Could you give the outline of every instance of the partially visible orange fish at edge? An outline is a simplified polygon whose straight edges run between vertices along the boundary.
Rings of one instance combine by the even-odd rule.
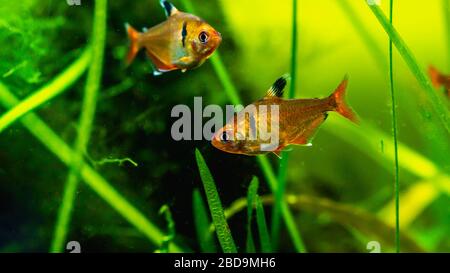
[[[221,34],[206,22],[200,18],[191,14],[182,12],[177,9],[169,1],[161,0],[160,2],[165,11],[167,16],[167,20],[143,32],[139,32],[128,24],[124,24],[130,40],[130,46],[126,60],[127,66],[131,63],[141,49],[145,50],[152,64],[154,75],[159,75],[164,72],[179,70],[185,71],[200,66],[205,60],[209,58],[222,41]]]
[[[275,127],[279,132],[279,140],[278,145],[271,151],[280,157],[281,151],[290,145],[303,145],[310,146],[312,138],[320,126],[327,118],[328,112],[335,111],[351,121],[356,123],[357,119],[356,115],[350,107],[344,102],[344,97],[348,81],[347,77],[342,81],[333,94],[326,98],[320,99],[292,99],[288,100],[282,98],[284,87],[285,89],[287,76],[278,79],[269,90],[264,98],[253,103],[234,115],[234,117],[228,121],[226,125],[215,133],[211,141],[213,146],[225,152],[236,154],[251,155],[256,155],[268,153],[268,151],[261,149],[262,140],[257,137],[252,139],[248,138],[243,139],[236,136],[240,134],[246,136],[246,132],[258,130],[260,115],[260,109],[252,116],[244,111],[250,106],[256,106],[267,105],[278,105],[278,124],[274,124],[268,127]],[[241,121],[246,124],[237,125]],[[268,119],[274,118],[267,114]],[[239,130],[247,130],[243,133]],[[240,116],[244,113],[245,117]]]
[[[429,75],[433,85],[436,89],[440,89],[440,88],[444,87],[446,91],[448,97],[450,98],[450,75],[445,75],[439,71],[434,67],[433,66],[429,66]]]

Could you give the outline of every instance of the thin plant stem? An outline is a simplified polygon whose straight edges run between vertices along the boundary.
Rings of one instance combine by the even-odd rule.
[[[51,252],[62,252],[69,228],[70,220],[76,193],[79,182],[79,169],[83,162],[83,156],[85,153],[87,145],[89,141],[96,108],[97,95],[101,82],[104,51],[106,35],[107,0],[96,0],[95,4],[93,30],[91,35],[92,55],[91,63],[88,72],[80,118],[77,138],[75,143],[74,154],[65,186],[61,205],[59,209],[53,238],[50,249]]]
[[[396,109],[397,105],[396,101],[394,81],[393,66],[393,44],[391,39],[389,39],[389,68],[390,86],[392,106],[392,133],[394,145],[394,167],[395,171],[394,178],[394,182],[395,202],[396,206],[395,215],[396,215],[395,240],[396,252],[399,253],[400,251],[400,216],[399,189],[399,172],[398,149],[398,144],[397,137],[398,139],[397,118],[397,113]],[[393,14],[394,0],[390,0],[390,22],[393,27]]]

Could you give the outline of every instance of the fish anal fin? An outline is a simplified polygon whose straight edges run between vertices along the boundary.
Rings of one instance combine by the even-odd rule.
[[[279,159],[282,159],[282,150],[277,150],[272,152],[275,154]]]
[[[149,51],[146,51],[148,57],[152,63],[155,69],[159,72],[166,72],[174,70],[178,69],[177,68],[177,67],[173,65],[170,65],[166,64],[163,62],[156,56]]]
[[[309,141],[302,135],[303,136],[300,136],[292,140],[291,144],[296,145],[308,145]]]
[[[303,130],[288,143],[295,145],[312,146],[311,142],[320,125],[327,119],[328,115],[328,114],[325,113],[317,116],[305,123],[303,125],[304,130]]]

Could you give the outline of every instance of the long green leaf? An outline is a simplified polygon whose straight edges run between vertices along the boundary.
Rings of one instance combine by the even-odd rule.
[[[209,231],[210,225],[211,225],[205,205],[200,193],[198,189],[193,190],[193,211],[194,221],[196,229],[197,238],[200,246],[201,251],[204,253],[213,253],[217,252],[216,245],[214,239]]]
[[[256,197],[256,215],[257,223],[259,234],[261,248],[261,252],[264,253],[270,253],[272,252],[272,248],[268,229],[265,216],[263,207],[262,202],[258,194]]]
[[[224,253],[237,253],[237,250],[224,214],[221,202],[212,176],[209,169],[206,164],[203,157],[198,149],[195,150],[196,159],[200,175],[204,188],[206,194],[209,207],[212,219],[215,226],[215,230],[220,244]]]
[[[257,177],[254,176],[249,186],[247,196],[247,201],[249,205],[247,207],[247,230],[246,251],[248,253],[255,253],[256,249],[255,248],[252,231],[252,215],[254,207],[256,197],[259,185],[259,181]]]
[[[381,9],[380,6],[372,4],[369,7],[396,47],[405,62],[422,87],[428,99],[430,104],[446,129],[450,134],[450,113],[443,99],[433,88],[426,74],[418,63],[415,57],[396,29],[392,26]]]

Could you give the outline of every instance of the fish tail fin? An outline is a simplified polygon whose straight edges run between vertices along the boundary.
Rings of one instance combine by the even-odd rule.
[[[439,89],[443,84],[443,76],[435,67],[431,66],[429,66],[429,71],[428,69],[429,75],[430,76],[433,86],[437,89]]]
[[[348,82],[348,76],[345,76],[345,77],[334,92],[329,98],[331,100],[331,104],[335,107],[335,111],[337,112],[348,119],[357,124],[358,120],[357,116],[350,106],[345,102],[345,98],[346,90]]]
[[[130,65],[132,61],[133,61],[140,49],[141,48],[138,42],[139,37],[140,33],[127,23],[126,22],[125,26],[130,42],[129,50],[126,59],[126,66]]]

